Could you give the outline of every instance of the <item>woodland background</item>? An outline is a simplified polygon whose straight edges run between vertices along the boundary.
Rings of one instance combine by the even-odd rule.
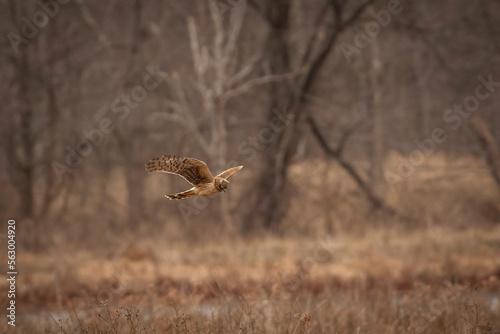
[[[5,34],[2,56],[3,87],[2,138],[3,164],[2,212],[28,220],[32,230],[48,231],[47,244],[55,234],[68,232],[65,238],[79,237],[97,229],[116,232],[158,229],[186,217],[203,226],[220,225],[221,217],[242,234],[262,227],[266,230],[294,228],[287,221],[309,219],[291,214],[290,201],[296,199],[309,215],[312,194],[321,193],[333,217],[350,205],[359,214],[371,214],[371,208],[389,207],[388,198],[414,176],[433,171],[425,164],[433,158],[474,160],[474,164],[443,166],[449,179],[472,174],[488,177],[498,189],[499,96],[496,90],[474,107],[473,95],[481,77],[499,82],[498,3],[489,1],[429,3],[425,1],[391,2],[321,1],[310,3],[295,1],[253,2],[218,2],[211,12],[209,2],[104,2],[80,1],[45,4],[54,17],[35,15],[43,10],[39,2],[3,2],[2,23]],[[146,175],[143,166],[150,158],[166,154],[192,156],[207,161],[215,173],[234,163],[246,165],[227,196],[219,196],[197,216],[198,208],[185,202],[186,210],[179,209],[179,203],[165,201],[162,194],[186,188],[176,177]],[[354,183],[351,195],[355,204],[339,193],[342,186],[328,182],[313,183],[314,176],[337,168],[345,175],[343,182]],[[448,139],[426,152],[418,143],[432,138],[434,128],[443,128]],[[398,214],[425,220],[426,210],[411,212],[394,206]],[[465,117],[450,109],[466,100],[473,105]],[[482,203],[469,203],[466,198],[454,206],[480,211]],[[490,199],[492,222],[498,222],[498,197]],[[299,175],[292,175],[293,166],[302,166]],[[147,79],[148,73],[156,73],[157,78]]]
[[[200,252],[200,262],[218,261],[196,246],[219,242],[225,254],[235,248],[233,241],[265,238],[279,249],[296,249],[291,263],[304,257],[301,240],[329,236],[344,242],[386,233],[397,239],[410,235],[416,256],[421,250],[417,240],[434,240],[437,248],[443,239],[465,232],[474,248],[479,234],[495,239],[478,243],[498,250],[500,207],[500,7],[499,1],[359,0],[332,0],[104,1],[13,1],[0,2],[1,60],[1,142],[0,208],[4,232],[9,218],[17,219],[17,245],[37,263],[36,254],[98,252],[108,260],[115,256],[150,261],[157,267],[174,252]],[[245,167],[232,178],[228,192],[208,198],[168,201],[162,195],[187,189],[189,185],[179,177],[163,174],[148,175],[143,166],[149,159],[165,154],[194,157],[206,161],[214,174],[238,163]],[[59,308],[68,307],[63,293],[58,296],[57,282],[83,280],[84,275],[68,277],[68,263],[53,264],[50,270],[57,268],[53,296],[34,296],[27,286],[24,295],[29,301],[54,300]],[[492,256],[483,277],[498,277],[499,262]],[[457,270],[453,278],[473,270],[466,265],[477,259],[464,250],[464,272]],[[441,253],[446,273],[454,262]],[[158,289],[161,270],[153,275]],[[476,246],[478,259],[487,253]],[[296,320],[308,330],[306,318]],[[450,254],[456,254],[457,243],[450,247]],[[413,282],[416,276],[402,276]],[[439,278],[454,280],[445,274]]]

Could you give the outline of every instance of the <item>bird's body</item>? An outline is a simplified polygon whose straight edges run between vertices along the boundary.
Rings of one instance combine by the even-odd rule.
[[[209,196],[215,194],[219,192],[214,186],[212,183],[204,183],[206,184],[201,184],[197,187],[193,187],[190,189],[180,193],[168,195],[164,196],[170,199],[183,199],[188,197],[199,196]]]
[[[163,157],[151,159],[145,168],[149,172],[164,172],[179,175],[195,186],[193,188],[177,194],[165,195],[168,199],[182,199],[195,196],[209,196],[226,190],[229,183],[227,180],[230,176],[240,170],[244,166],[233,167],[215,176],[213,176],[205,162],[193,158],[179,157],[168,155],[161,156]]]

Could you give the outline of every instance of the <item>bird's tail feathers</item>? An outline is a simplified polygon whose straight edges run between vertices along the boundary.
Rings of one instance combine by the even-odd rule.
[[[196,195],[193,189],[191,189],[180,193],[168,195],[166,195],[164,196],[170,199],[171,200],[177,199],[176,200],[180,199],[184,199],[189,197],[196,196]]]

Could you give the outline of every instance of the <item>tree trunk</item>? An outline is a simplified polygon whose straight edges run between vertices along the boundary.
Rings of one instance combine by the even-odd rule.
[[[242,232],[245,234],[251,231],[253,226],[263,226],[267,229],[273,229],[275,225],[283,216],[284,197],[282,191],[284,184],[286,169],[283,168],[286,152],[288,148],[287,139],[290,135],[289,131],[285,131],[275,134],[274,139],[262,153],[257,189],[248,206],[248,211],[243,220]],[[270,28],[264,48],[269,65],[269,69],[272,74],[278,74],[290,72],[288,48],[286,44],[286,33],[288,29],[289,14],[291,3],[287,0],[281,0],[265,3],[266,8],[263,14],[270,23]],[[274,108],[289,110],[293,108],[292,95],[292,89],[288,84],[271,82],[269,86],[271,99],[268,109],[268,121],[272,120],[275,115]]]
[[[286,173],[292,156],[295,151],[293,138],[292,134],[296,134],[307,97],[323,65],[331,51],[341,31],[354,22],[374,0],[368,0],[354,9],[346,19],[345,14],[345,3],[332,0],[319,9],[317,19],[313,23],[316,29],[320,31],[311,37],[306,46],[304,54],[299,65],[301,73],[295,79],[292,88],[282,84],[271,90],[272,98],[278,97],[287,108],[287,125],[283,131],[276,135],[274,140],[265,151],[262,161],[262,167],[256,192],[250,206],[250,212],[246,216],[243,227],[243,232],[248,232],[251,226],[260,225],[266,228],[275,230],[285,213],[288,200],[284,191],[286,184]],[[286,39],[291,1],[284,0],[269,2],[265,2],[262,10],[254,1],[249,2],[267,21],[271,31],[266,44],[270,66],[273,73],[284,73],[280,71],[292,71],[289,59],[290,51],[286,43]],[[329,12],[333,18],[333,24],[327,20]],[[270,112],[268,122],[272,121],[274,114]]]
[[[415,104],[414,115],[414,132],[416,138],[426,138],[429,134],[428,129],[429,123],[429,100],[427,92],[427,85],[425,80],[424,73],[427,67],[422,62],[422,53],[415,52],[413,56],[413,62],[415,82],[415,90],[413,95]]]
[[[472,129],[476,135],[486,158],[486,161],[490,170],[490,173],[496,184],[497,188],[500,194],[500,149],[499,145],[497,141],[491,132],[488,126],[478,115],[473,115],[470,122]]]
[[[34,181],[34,166],[33,162],[34,154],[34,143],[32,131],[33,107],[31,101],[29,84],[30,76],[28,54],[28,50],[23,50],[20,61],[18,63],[18,70],[20,82],[19,93],[19,101],[21,102],[20,123],[19,129],[22,151],[20,159],[20,169],[23,176],[23,181],[21,184],[21,192],[22,214],[28,218],[33,218],[34,214],[34,191],[33,187]]]
[[[36,48],[39,40],[35,39],[28,44],[19,46],[19,52],[12,58],[14,67],[17,73],[17,98],[19,107],[19,111],[13,115],[13,132],[9,139],[10,144],[8,150],[10,157],[12,172],[15,181],[14,185],[18,191],[21,203],[21,217],[32,219],[35,214],[35,203],[34,180],[35,175],[34,154],[34,137],[32,124],[33,120],[33,104],[31,86],[31,82],[33,75],[33,65],[31,62],[30,55],[35,53],[32,49]],[[11,11],[12,19],[15,24],[20,23],[19,18],[26,16],[26,5],[11,1]]]
[[[130,124],[129,133],[122,138],[128,147],[124,148],[127,157],[125,164],[127,169],[126,174],[128,194],[128,207],[129,211],[128,224],[131,231],[137,231],[143,217],[144,199],[144,180],[146,175],[143,171],[145,158],[143,151],[143,139],[140,118],[137,119],[137,122],[133,122],[134,114],[129,121],[135,124]],[[130,79],[136,71],[133,70],[138,57],[142,41],[141,28],[142,30],[142,5],[141,0],[134,0],[134,15],[132,43],[130,51]]]
[[[372,55],[370,64],[371,66],[370,72],[371,86],[371,101],[370,106],[372,118],[372,150],[370,176],[372,189],[378,198],[384,198],[384,181],[383,168],[385,152],[384,145],[384,126],[382,104],[382,91],[381,87],[382,71],[382,67],[380,57],[380,47],[377,39],[374,39],[371,44]]]

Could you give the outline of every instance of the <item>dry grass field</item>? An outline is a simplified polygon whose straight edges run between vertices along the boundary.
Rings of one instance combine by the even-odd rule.
[[[144,240],[139,244],[125,246],[118,251],[53,253],[44,255],[21,254],[18,261],[23,264],[18,279],[18,317],[16,329],[21,333],[100,333],[381,333],[498,333],[500,329],[500,238],[497,230],[481,230],[467,229],[459,231],[442,228],[425,228],[408,232],[386,229],[373,230],[364,237],[295,238],[291,239],[265,238],[227,241],[215,240],[196,243],[163,243],[159,240]],[[8,332],[4,321],[1,329]]]
[[[319,192],[307,193],[307,200],[298,196],[292,198],[287,228],[281,235],[258,234],[243,238],[234,234],[214,232],[198,224],[172,223],[164,231],[140,232],[138,237],[111,238],[101,230],[81,237],[70,245],[57,235],[52,239],[54,244],[42,253],[20,250],[17,257],[18,270],[16,298],[17,312],[16,329],[10,328],[5,321],[0,322],[0,332],[37,333],[354,333],[359,334],[396,333],[457,334],[500,333],[500,251],[499,208],[494,188],[485,173],[471,180],[465,170],[471,161],[445,161],[437,155],[387,197],[391,205],[414,217],[415,221],[384,220],[358,209],[362,200],[339,170],[329,169],[323,164],[315,164],[331,186]],[[294,194],[306,194],[306,182],[321,190],[320,179],[298,180]],[[309,165],[296,165],[291,172],[300,175],[303,168],[315,168]],[[324,203],[324,194],[337,203],[335,208]],[[6,305],[8,296],[1,294],[0,303]],[[8,286],[5,280],[1,282],[2,290]]]

